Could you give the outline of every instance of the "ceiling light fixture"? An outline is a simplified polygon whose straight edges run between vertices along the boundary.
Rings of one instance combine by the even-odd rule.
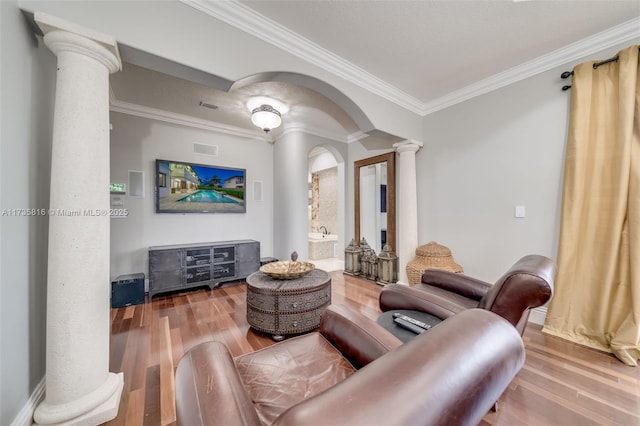
[[[269,133],[272,129],[276,128],[281,125],[282,121],[281,117],[281,113],[273,107],[266,104],[262,104],[262,105],[252,110],[252,115],[251,119],[253,124],[265,131],[265,133]]]

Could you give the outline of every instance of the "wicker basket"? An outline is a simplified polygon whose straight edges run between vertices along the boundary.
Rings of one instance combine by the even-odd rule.
[[[410,285],[415,285],[421,282],[422,273],[427,269],[438,269],[456,273],[463,273],[463,268],[454,261],[450,249],[437,243],[432,241],[427,244],[418,247],[415,251],[416,257],[408,263],[406,267],[408,279]]]

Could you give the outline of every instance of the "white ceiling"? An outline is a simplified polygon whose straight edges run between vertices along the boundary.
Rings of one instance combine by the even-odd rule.
[[[367,72],[424,103],[431,102],[450,93],[602,31],[640,16],[640,1],[427,1],[243,1],[242,3],[273,21],[352,63]]]
[[[347,70],[353,81],[417,113],[424,114],[481,93],[482,89],[469,89],[519,68],[529,70],[536,61],[547,64],[551,61],[545,59],[590,37],[617,26],[625,30],[617,32],[640,36],[640,1],[451,1],[344,1],[338,0],[284,1],[276,0],[246,1],[182,0],[187,4],[289,51],[294,55],[317,58],[318,64],[329,69]],[[141,106],[149,117],[160,111],[168,111],[174,116],[194,117],[198,124],[219,123],[237,134],[262,134],[251,124],[246,104],[249,98],[258,95],[271,95],[290,106],[284,123],[304,123],[312,128],[323,128],[333,135],[357,135],[358,128],[348,115],[329,99],[312,90],[276,81],[263,81],[241,85],[231,90],[216,76],[198,75],[198,71],[160,61],[148,55],[125,47],[122,51],[125,65],[122,73],[112,75],[112,110],[130,112]],[[201,100],[220,106],[216,111],[198,106]],[[369,139],[392,140],[392,136],[380,132]],[[564,51],[559,57],[567,63]]]

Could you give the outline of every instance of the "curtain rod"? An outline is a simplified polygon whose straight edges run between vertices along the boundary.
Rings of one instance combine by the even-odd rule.
[[[619,55],[617,55],[613,57],[599,62],[595,62],[592,66],[594,70],[603,65],[613,62],[617,62],[619,59]],[[561,79],[566,79],[573,75],[575,73],[572,71],[566,71],[561,74]],[[562,87],[562,91],[566,91],[572,87],[571,85],[566,85]]]

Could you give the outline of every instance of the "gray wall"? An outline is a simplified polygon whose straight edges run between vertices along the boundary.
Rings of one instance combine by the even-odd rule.
[[[46,216],[12,216],[6,209],[47,209],[49,202],[49,189],[53,100],[55,81],[55,57],[47,48],[38,44],[17,6],[17,2],[2,0],[0,4],[0,97],[0,210],[4,211],[0,218],[0,424],[7,425],[14,420],[45,374],[45,329],[48,220]]]
[[[145,180],[145,198],[124,196],[128,217],[111,219],[111,276],[147,271],[149,246],[252,238],[261,242],[261,256],[274,256],[281,259],[288,259],[292,251],[297,251],[301,259],[307,259],[307,195],[308,153],[316,146],[321,145],[333,150],[339,161],[346,158],[347,144],[299,132],[287,132],[272,145],[264,141],[232,136],[111,112],[111,182],[126,183],[129,170],[143,171]],[[190,161],[200,163],[243,168],[247,169],[247,212],[243,214],[156,214],[154,200],[155,159]],[[337,165],[337,223],[344,223],[344,161]],[[193,142],[218,145],[218,158],[193,153]],[[262,201],[253,201],[252,184],[254,180],[262,181]],[[344,246],[344,237],[339,234],[339,247]],[[340,225],[335,225],[334,233],[341,232]]]
[[[21,6],[46,12],[115,36],[119,41],[233,80],[266,70],[288,70],[310,75],[335,86],[361,106],[378,129],[426,142],[417,156],[418,176],[419,242],[434,240],[449,246],[467,273],[492,281],[521,255],[534,252],[556,257],[562,162],[566,132],[568,94],[561,92],[559,74],[570,66],[559,68],[430,115],[423,119],[347,81],[177,2],[156,2],[150,15],[147,2],[20,2]],[[208,136],[212,134],[113,114],[112,178],[120,182],[127,170],[144,170],[147,184],[145,199],[126,199],[132,217],[112,220],[112,274],[128,273],[146,266],[146,246],[189,240],[249,237],[258,239],[278,257],[287,256],[292,249],[306,248],[307,157],[312,146],[329,145],[347,161],[337,169],[346,182],[345,194],[339,194],[338,209],[345,214],[345,232],[337,231],[348,240],[353,236],[353,161],[379,154],[386,150],[366,150],[358,141],[347,145],[291,133],[272,147],[255,143],[242,158],[240,148],[222,152],[229,164],[246,165],[250,180],[264,180],[263,197],[271,206],[248,208],[248,213],[222,219],[204,217],[197,220],[177,215],[153,215],[152,189],[153,159],[187,157],[182,142]],[[0,208],[48,208],[55,57],[35,41],[14,1],[4,0],[0,2],[0,97]],[[0,424],[10,424],[44,377],[46,275],[48,218],[1,216],[0,221]],[[294,199],[283,199],[292,178],[279,173],[291,165],[299,179],[292,189]],[[167,18],[183,24],[189,31],[167,31]],[[515,204],[527,206],[527,218],[512,218]],[[218,143],[225,146],[246,141],[227,138]],[[245,234],[229,231],[250,225]],[[614,48],[590,58],[610,56]],[[266,61],[254,61],[258,51]]]
[[[561,91],[561,87],[568,82],[559,79],[561,73],[586,60],[608,58],[620,49],[634,43],[630,42],[530,78],[427,116],[424,121],[424,148],[417,153],[417,164],[419,224],[419,245],[433,240],[451,248],[456,261],[463,266],[466,274],[493,282],[515,261],[525,254],[538,253],[556,259],[559,228],[563,162],[567,130],[570,93]],[[527,217],[515,219],[514,205],[525,205]]]
[[[129,170],[144,171],[145,197],[141,198],[125,196],[124,200],[129,216],[111,220],[111,276],[148,271],[148,247],[158,245],[221,241],[236,239],[254,239],[260,241],[262,256],[273,256],[273,146],[264,141],[238,137],[112,112],[110,117],[113,128],[111,132],[111,182],[127,183]],[[246,213],[190,214],[155,214],[155,159],[172,160],[246,169]],[[193,153],[194,142],[218,146],[218,157]],[[262,181],[262,201],[254,201],[253,196],[253,181]]]

